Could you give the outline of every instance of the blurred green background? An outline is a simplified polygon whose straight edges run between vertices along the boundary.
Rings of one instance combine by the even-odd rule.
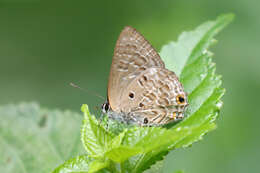
[[[178,35],[184,30],[190,30],[207,20],[214,19],[220,14],[230,12],[236,13],[236,20],[224,30],[217,38],[219,42],[212,50],[215,54],[214,60],[217,64],[217,72],[223,75],[224,86],[227,90],[224,100],[224,107],[218,121],[218,129],[206,136],[201,142],[194,144],[191,148],[174,151],[167,156],[164,166],[165,173],[171,173],[175,170],[183,169],[187,173],[217,173],[221,172],[230,173],[259,172],[260,148],[260,125],[259,103],[260,75],[259,39],[260,23],[260,1],[252,0],[217,0],[213,1],[205,0],[188,1],[174,0],[134,0],[128,1],[116,0],[110,1],[106,0],[88,1],[59,1],[61,2],[34,0],[6,0],[0,2],[0,104],[15,103],[23,101],[36,101],[46,108],[70,109],[79,112],[82,103],[88,103],[94,112],[96,106],[100,106],[103,100],[69,86],[69,82],[74,82],[84,88],[96,92],[105,97],[107,81],[115,42],[120,32],[125,25],[131,25],[141,32],[153,45],[159,51],[162,45],[172,40],[176,40]]]

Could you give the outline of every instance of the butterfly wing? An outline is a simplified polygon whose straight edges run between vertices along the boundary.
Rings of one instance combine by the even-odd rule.
[[[124,90],[119,107],[122,109],[122,112],[130,113],[134,118],[140,121],[139,124],[142,124],[145,117],[149,125],[158,124],[165,124],[169,122],[183,117],[183,113],[187,104],[187,97],[182,85],[179,81],[175,73],[168,70],[164,68],[156,67],[152,67],[144,71],[131,82]]]
[[[159,55],[147,40],[138,32],[133,28],[128,26],[123,29],[117,41],[115,48],[109,77],[108,90],[108,100],[111,107],[113,111],[118,112],[122,110],[121,98],[124,93],[127,86],[141,73],[147,69],[151,67],[159,67],[164,68],[165,66]]]

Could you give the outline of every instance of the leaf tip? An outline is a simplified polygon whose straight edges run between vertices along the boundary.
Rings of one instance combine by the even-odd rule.
[[[87,104],[83,104],[81,107],[81,111],[84,113],[89,112],[89,109]]]
[[[218,17],[218,20],[222,20],[227,24],[228,24],[234,20],[235,16],[235,14],[233,13],[226,13],[228,14],[223,14]]]

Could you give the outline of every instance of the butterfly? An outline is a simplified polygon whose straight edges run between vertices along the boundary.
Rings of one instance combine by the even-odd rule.
[[[112,61],[107,90],[107,101],[102,106],[103,112],[107,114],[109,118],[115,119],[130,124],[136,124],[142,126],[154,126],[167,124],[184,118],[184,112],[188,105],[187,94],[175,73],[165,68],[165,65],[157,52],[145,38],[135,29],[127,25],[122,31],[116,43],[114,54]]]

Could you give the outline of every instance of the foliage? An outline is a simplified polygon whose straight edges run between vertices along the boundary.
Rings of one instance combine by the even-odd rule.
[[[79,154],[84,151],[80,141],[80,126],[81,118],[80,114],[69,111],[62,112],[57,110],[52,111],[40,108],[36,103],[23,103],[18,105],[9,105],[0,107],[0,168],[1,172],[10,173],[22,173],[26,172],[37,173],[43,173],[50,172],[54,168],[66,160]]]
[[[207,22],[191,32],[185,32],[181,35],[176,43],[172,42],[162,48],[161,55],[166,64],[167,68],[176,72],[184,86],[185,90],[189,93],[189,101],[190,105],[188,111],[186,112],[187,118],[174,126],[168,129],[160,127],[135,127],[127,128],[117,135],[111,134],[97,122],[94,116],[90,114],[87,105],[82,105],[82,110],[85,115],[82,131],[82,141],[90,158],[94,158],[99,160],[99,164],[96,166],[103,165],[98,168],[94,167],[88,169],[92,173],[92,169],[99,170],[105,167],[112,172],[141,172],[147,169],[157,161],[162,159],[167,152],[173,149],[189,146],[200,139],[205,134],[215,128],[215,121],[222,103],[219,99],[224,95],[224,90],[221,86],[221,77],[215,74],[216,67],[211,58],[213,54],[208,51],[209,46],[214,42],[213,37],[232,20],[233,15],[225,15],[220,17],[215,21]]]
[[[84,114],[83,124],[81,130],[81,140],[85,149],[86,153],[72,158],[78,152],[78,148],[79,135],[75,135],[79,132],[79,121],[80,116],[70,112],[63,113],[58,111],[41,110],[36,104],[2,107],[0,111],[1,120],[0,125],[0,154],[4,156],[0,161],[0,168],[6,172],[40,172],[45,172],[55,165],[66,159],[71,158],[71,159],[57,167],[53,172],[56,173],[67,173],[72,172],[76,173],[91,172],[131,172],[136,173],[145,171],[152,172],[155,168],[148,170],[154,164],[161,166],[160,162],[169,151],[174,149],[186,147],[201,139],[203,135],[214,129],[216,126],[214,122],[222,105],[221,98],[224,94],[224,90],[221,86],[221,77],[215,74],[216,67],[212,60],[212,53],[207,50],[215,42],[214,37],[219,31],[232,21],[233,14],[219,16],[215,21],[206,22],[193,31],[182,33],[177,42],[171,42],[163,47],[160,54],[165,63],[167,68],[175,72],[180,78],[185,90],[189,94],[188,99],[190,104],[186,113],[186,118],[180,122],[168,128],[162,127],[126,127],[119,131],[115,132],[117,126],[113,126],[108,128],[98,121],[95,116],[90,114],[87,104],[82,106],[82,111]],[[30,123],[24,123],[25,119]]]

